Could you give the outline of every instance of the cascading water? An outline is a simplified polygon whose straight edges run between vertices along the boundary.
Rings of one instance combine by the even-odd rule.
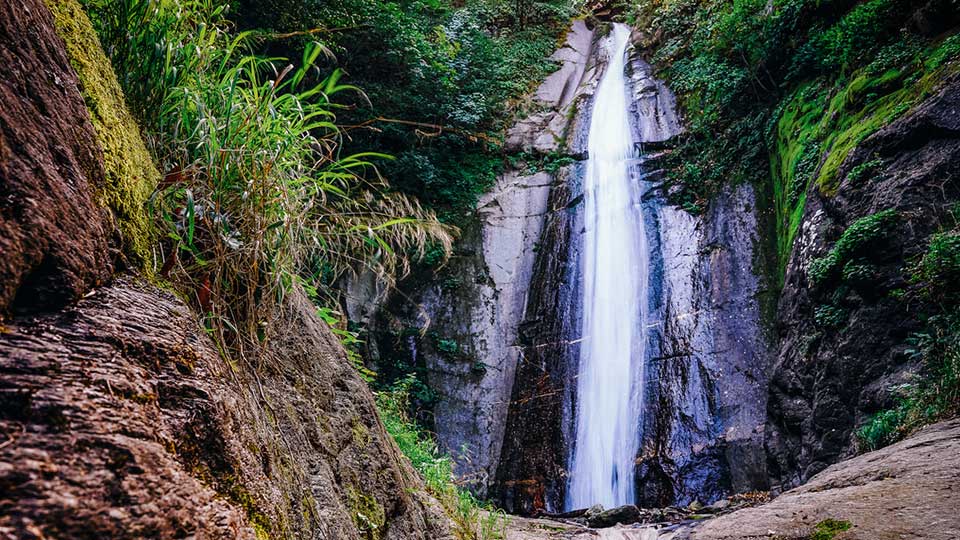
[[[601,504],[608,508],[634,502],[634,462],[638,448],[645,362],[648,256],[639,190],[631,178],[635,150],[628,115],[627,88],[625,78],[625,54],[630,32],[625,25],[616,24],[607,44],[610,62],[596,92],[588,136],[589,157],[585,182],[585,234],[583,242],[583,317],[576,399],[576,433],[566,505],[571,509]]]

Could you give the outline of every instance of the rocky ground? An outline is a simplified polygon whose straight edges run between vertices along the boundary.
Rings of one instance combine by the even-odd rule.
[[[512,518],[505,540],[585,540],[589,539],[634,540],[895,540],[905,539],[956,540],[960,537],[960,485],[960,419],[932,425],[898,444],[833,465],[802,486],[787,492],[767,503],[727,512],[727,508],[713,509],[720,516],[707,515],[705,508],[692,513],[678,509],[665,510],[681,520],[655,524],[618,525],[602,529],[594,529],[567,520]],[[745,503],[734,498],[731,506]],[[644,517],[652,512],[640,510]]]

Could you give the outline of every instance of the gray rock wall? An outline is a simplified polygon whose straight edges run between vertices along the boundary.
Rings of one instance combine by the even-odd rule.
[[[643,504],[687,504],[693,500],[710,501],[730,492],[761,488],[766,484],[762,439],[766,405],[766,376],[770,352],[761,325],[761,308],[758,297],[764,285],[755,272],[759,239],[754,190],[748,186],[741,186],[717,198],[705,214],[697,217],[664,202],[655,187],[645,202],[654,247],[651,283],[656,295],[653,315],[649,322],[651,331],[643,445],[638,462],[637,489]]]

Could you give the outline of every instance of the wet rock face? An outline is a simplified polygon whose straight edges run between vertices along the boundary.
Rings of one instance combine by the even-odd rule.
[[[404,294],[389,299],[372,320],[373,352],[381,371],[400,361],[426,370],[428,383],[438,398],[433,407],[433,424],[441,446],[457,459],[457,473],[482,496],[496,478],[518,363],[523,364],[523,320],[534,295],[535,261],[544,254],[542,232],[553,210],[555,188],[565,183],[548,172],[508,171],[498,178],[494,188],[479,201],[474,222],[464,230],[450,262],[442,270],[427,276],[417,276],[401,285]],[[582,21],[574,22],[565,45],[553,56],[562,66],[544,82],[532,99],[538,111],[518,123],[508,133],[506,146],[510,152],[566,153],[570,116],[592,87],[596,73],[592,63],[594,32]]]
[[[948,208],[960,198],[960,78],[953,76],[920,106],[872,136],[850,155],[839,172],[843,181],[833,198],[811,191],[788,268],[778,310],[778,347],[776,363],[770,387],[766,442],[772,483],[785,489],[798,484],[855,451],[855,430],[873,413],[896,404],[889,387],[907,381],[918,368],[908,360],[906,338],[921,328],[916,315],[928,309],[920,304],[906,305],[889,294],[893,289],[908,287],[904,268],[926,249],[926,238],[943,223],[952,223]],[[869,289],[846,291],[841,300],[848,316],[842,326],[830,329],[816,323],[813,310],[823,301],[823,293],[812,290],[808,275],[811,261],[826,254],[843,231],[859,218],[892,208],[901,214],[897,225],[872,255],[877,275]],[[878,158],[882,163],[870,177],[858,183],[848,176],[855,166]]]
[[[56,34],[52,15],[41,0],[1,0],[0,5],[0,62],[5,70],[0,82],[0,188],[0,294],[0,313],[52,310],[78,298],[92,286],[106,280],[112,270],[109,242],[113,229],[103,212],[94,202],[95,190],[105,182],[102,160],[86,107],[78,89],[77,77],[67,58],[62,40]]]
[[[533,514],[544,510],[554,512],[562,510],[567,481],[567,465],[572,441],[574,378],[579,352],[578,339],[581,319],[579,237],[584,222],[578,205],[583,196],[578,182],[582,175],[582,163],[559,171],[558,178],[561,182],[552,191],[549,205],[550,211],[542,233],[524,318],[520,328],[519,338],[521,361],[517,368],[510,401],[505,435],[493,492],[503,507],[514,513]]]
[[[280,321],[284,328],[298,327],[297,334],[278,335],[267,356],[255,360],[261,368],[257,382],[228,367],[197,324],[195,317],[179,300],[148,285],[124,278],[59,314],[13,322],[0,337],[0,428],[5,442],[0,449],[0,538],[254,538],[256,532],[288,538],[399,539],[447,538],[444,521],[376,417],[372,396],[322,322],[315,318],[309,302],[297,295]],[[358,517],[358,511],[382,518],[369,523]]]
[[[746,185],[718,197],[705,215],[696,217],[664,203],[658,189],[650,192],[645,204],[652,255],[652,313],[649,322],[648,376],[641,454],[638,458],[637,481],[638,502],[643,506],[685,505],[695,500],[712,501],[730,493],[765,488],[766,478],[762,437],[766,403],[766,379],[770,352],[761,324],[760,292],[766,285],[756,275],[755,264],[760,262],[760,244],[753,189]]]
[[[498,461],[506,420],[506,413],[520,351],[517,346],[518,328],[527,300],[529,284],[553,179],[549,174],[541,173],[526,176],[508,172],[498,179],[496,186],[478,204],[477,221],[464,231],[453,256],[444,269],[418,283],[407,282],[408,292],[394,298],[373,322],[381,363],[411,362],[426,369],[428,383],[437,396],[433,411],[435,430],[440,443],[450,454],[458,458],[457,472],[480,493],[484,493]]]

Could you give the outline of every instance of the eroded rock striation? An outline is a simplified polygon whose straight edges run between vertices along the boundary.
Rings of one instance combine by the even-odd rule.
[[[77,299],[91,286],[104,282],[112,272],[113,262],[109,249],[113,229],[105,211],[96,204],[96,190],[105,184],[105,173],[94,129],[79,89],[79,80],[69,61],[63,41],[56,32],[53,16],[41,0],[3,0],[0,4],[0,62],[6,68],[0,81],[0,187],[0,313],[21,312],[57,308]]]

